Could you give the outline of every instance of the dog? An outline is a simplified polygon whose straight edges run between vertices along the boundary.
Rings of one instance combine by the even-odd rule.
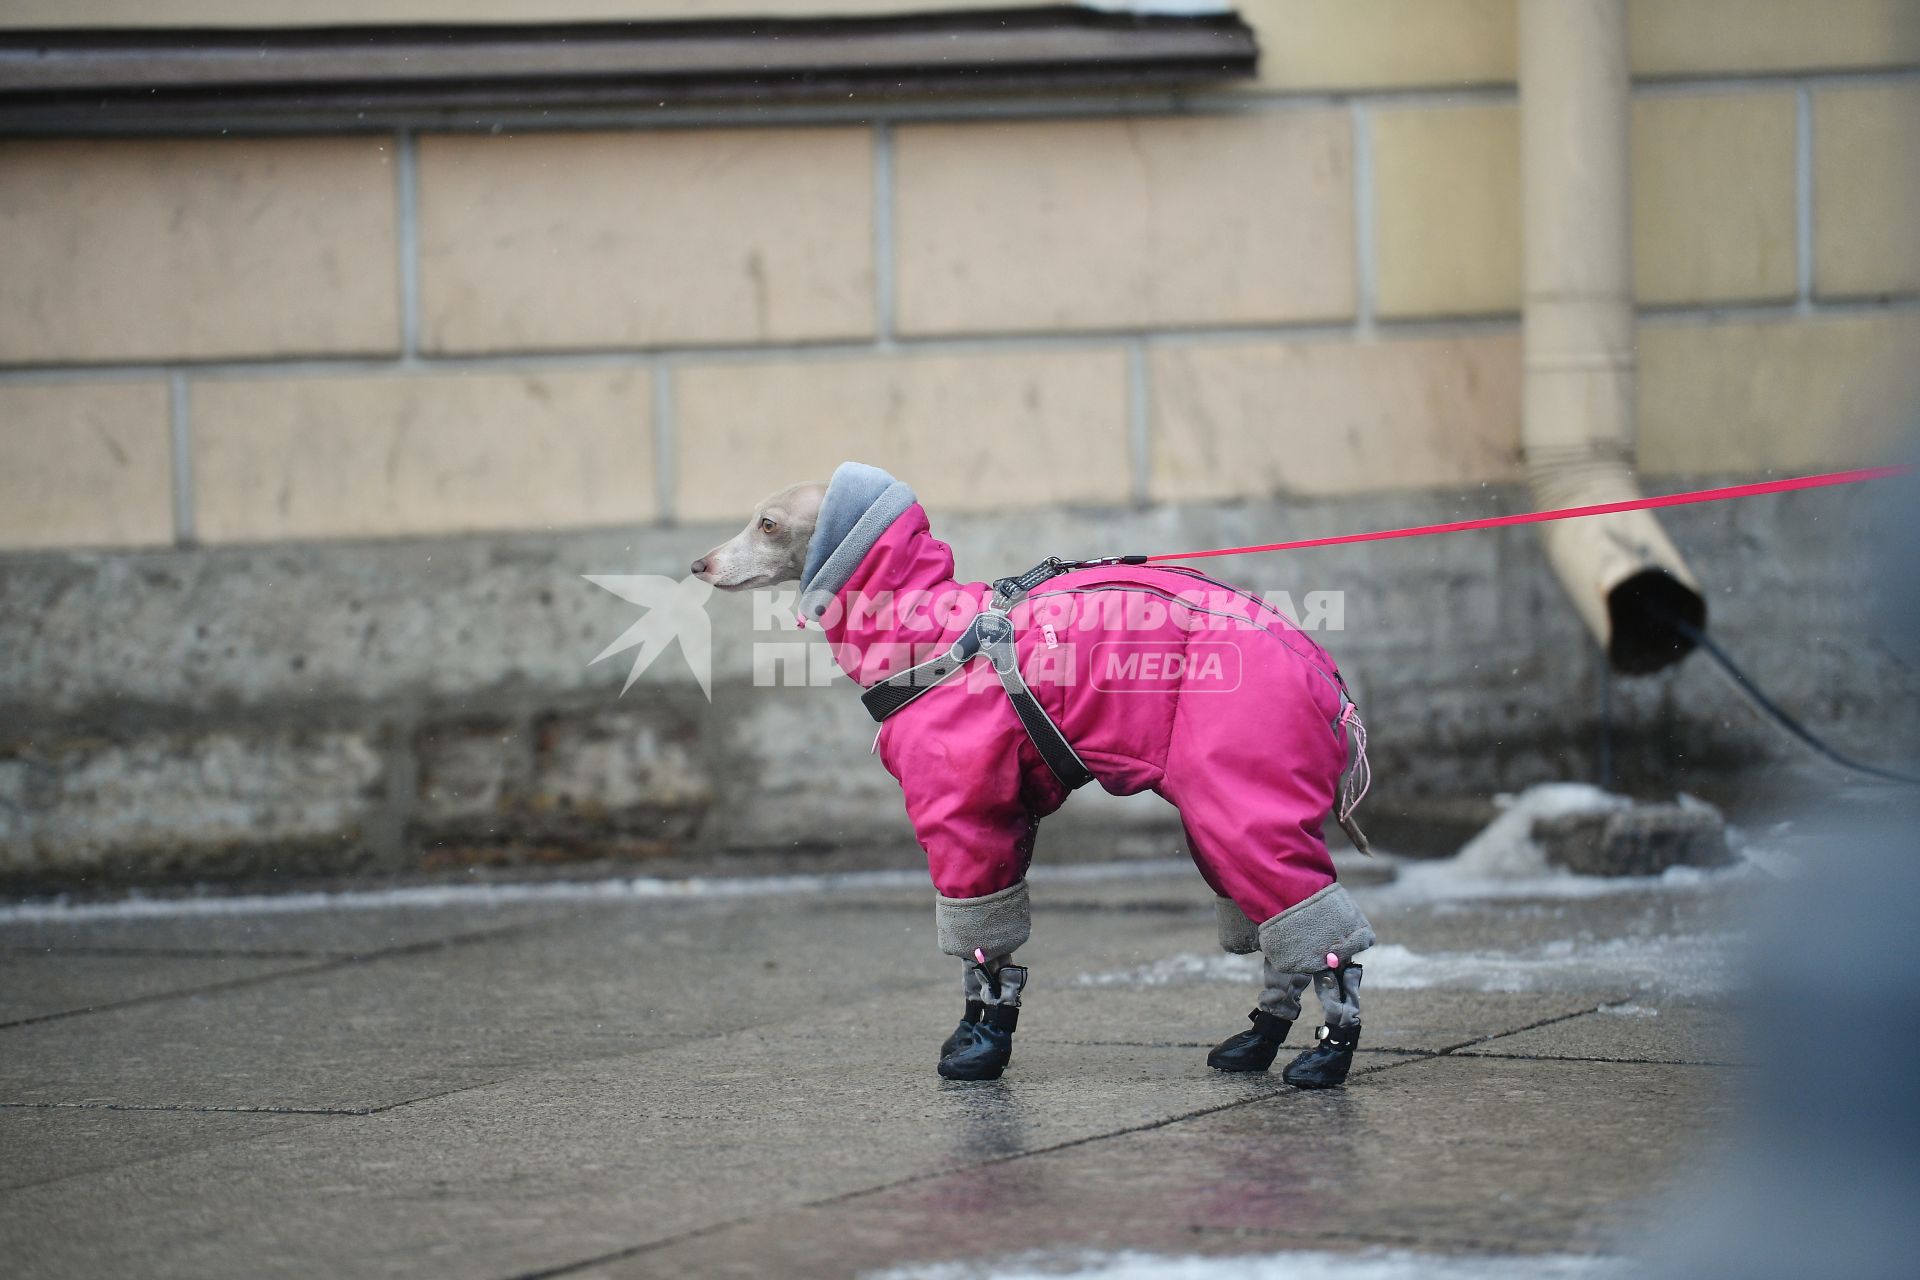
[[[939,1049],[938,1073],[952,1080],[998,1079],[1008,1065],[1028,970],[1013,959],[1031,933],[1026,874],[1038,822],[1090,778],[1115,795],[1154,790],[1179,809],[1192,855],[1215,896],[1220,945],[1230,953],[1263,955],[1263,988],[1247,1029],[1215,1046],[1207,1064],[1229,1073],[1269,1070],[1312,985],[1325,1015],[1316,1044],[1285,1067],[1287,1083],[1321,1089],[1344,1083],[1359,1039],[1361,966],[1353,958],[1376,941],[1369,922],[1338,881],[1321,828],[1331,812],[1354,834],[1349,764],[1364,766],[1364,729],[1336,665],[1296,625],[1255,597],[1188,570],[1109,562],[1045,565],[1015,581],[963,584],[910,487],[878,468],[847,462],[826,482],[797,483],[760,501],[742,531],[693,562],[692,574],[724,591],[799,582],[801,615],[820,623],[840,668],[861,685],[882,723],[875,750],[899,784],[935,885],[939,948],[963,961],[963,1019]]]

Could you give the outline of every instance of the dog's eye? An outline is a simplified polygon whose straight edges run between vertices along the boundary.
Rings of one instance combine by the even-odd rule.
[[[777,531],[778,526],[776,522],[770,518],[764,518],[760,521],[759,526],[762,532],[770,535]]]

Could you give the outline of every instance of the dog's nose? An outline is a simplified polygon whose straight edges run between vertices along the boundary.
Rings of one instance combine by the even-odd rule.
[[[692,575],[698,576],[706,572],[707,568],[707,562],[703,557],[692,562],[691,569]]]

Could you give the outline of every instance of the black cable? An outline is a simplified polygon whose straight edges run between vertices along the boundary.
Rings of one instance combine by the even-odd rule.
[[[1755,706],[1802,743],[1830,761],[1846,769],[1884,780],[1911,786],[1920,786],[1920,778],[1855,760],[1834,749],[1774,702],[1740,669],[1720,646],[1703,631],[1684,620],[1662,611],[1662,619],[1688,640],[1712,657]]]

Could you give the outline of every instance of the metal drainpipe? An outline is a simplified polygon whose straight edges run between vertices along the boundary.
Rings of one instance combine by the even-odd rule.
[[[1539,509],[1625,500],[1640,496],[1635,473],[1635,375],[1629,180],[1630,87],[1627,61],[1626,0],[1521,0],[1519,71],[1524,232],[1524,458],[1534,503]],[[1650,673],[1680,660],[1692,646],[1665,621],[1674,616],[1704,628],[1705,606],[1697,581],[1650,512],[1628,512],[1542,526],[1549,562],[1617,672]]]

